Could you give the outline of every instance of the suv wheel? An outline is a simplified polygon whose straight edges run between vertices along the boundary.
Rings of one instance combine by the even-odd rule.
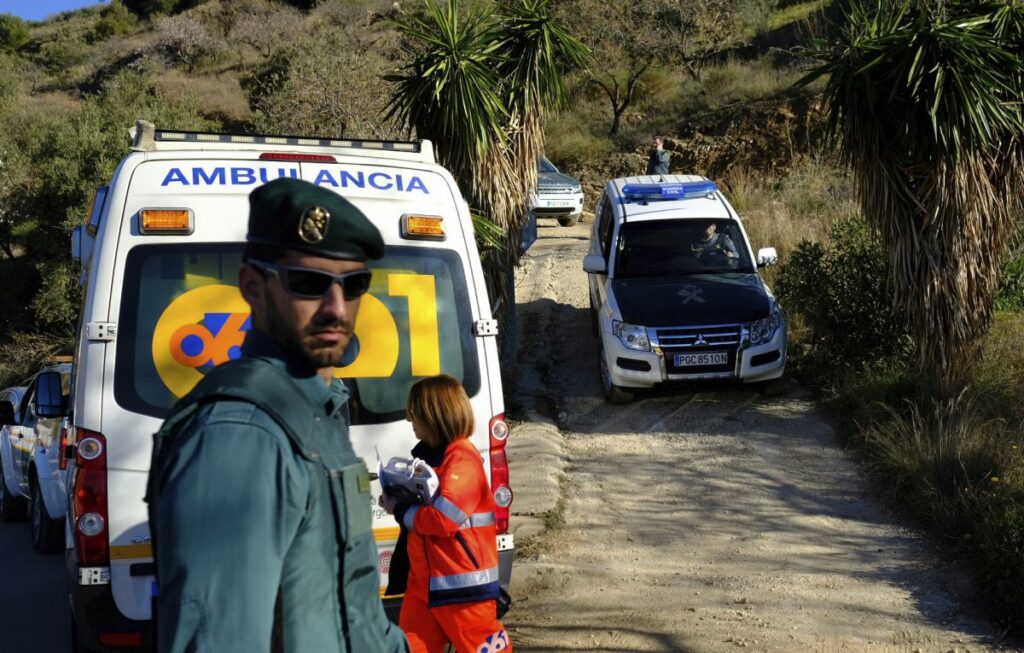
[[[616,385],[612,384],[609,371],[607,366],[605,354],[602,347],[599,353],[599,368],[602,393],[607,401],[612,404],[623,404],[631,402],[634,398],[634,393],[631,391]]]
[[[56,520],[49,518],[38,482],[33,482],[31,497],[31,531],[33,548],[39,553],[54,553],[61,549],[63,544],[63,520]]]
[[[13,495],[8,491],[2,467],[0,463],[0,519],[6,522],[18,521],[24,519],[26,515],[26,502],[24,498]]]
[[[581,218],[581,214],[575,214],[577,215],[562,218],[558,218],[558,223],[563,227],[571,227],[577,224]]]

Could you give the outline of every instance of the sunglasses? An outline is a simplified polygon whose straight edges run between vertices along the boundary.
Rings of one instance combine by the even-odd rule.
[[[319,299],[327,292],[333,283],[337,283],[341,286],[345,300],[354,300],[366,293],[370,285],[372,273],[368,268],[336,275],[321,270],[299,267],[279,265],[257,260],[248,260],[249,264],[258,269],[267,271],[279,280],[287,291],[291,294],[304,299]]]

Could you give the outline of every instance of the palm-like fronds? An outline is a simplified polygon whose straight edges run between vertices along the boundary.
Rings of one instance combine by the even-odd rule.
[[[499,304],[507,311],[515,310],[511,279],[512,267],[519,261],[521,229],[527,217],[527,197],[536,182],[536,158],[543,152],[544,108],[564,102],[566,94],[562,79],[566,67],[581,64],[588,50],[556,23],[547,0],[519,0],[502,5],[501,15],[495,21],[493,12],[473,13],[460,25],[457,0],[448,0],[444,7],[435,0],[425,0],[424,18],[405,14],[399,28],[409,41],[411,60],[404,73],[385,78],[397,84],[386,117],[398,119],[421,137],[433,140],[438,146],[440,162],[450,170],[477,213],[475,223],[479,242],[494,238],[500,231],[503,244],[488,255],[488,286],[499,294]],[[486,215],[497,230],[484,227],[479,215]]]
[[[416,131],[419,137],[432,139],[439,146],[444,163],[460,182],[470,178],[478,162],[505,143],[504,129],[507,113],[503,99],[499,94],[502,80],[500,74],[500,56],[490,31],[490,12],[481,11],[470,16],[461,24],[456,0],[448,0],[446,8],[429,1],[425,4],[426,18],[409,15],[397,27],[416,48],[404,74],[386,76],[387,80],[397,84],[386,113],[386,119],[396,118]]]
[[[1020,3],[955,1],[934,4],[921,0],[876,3],[870,10],[858,0],[851,0],[848,21],[835,42],[817,52],[824,62],[804,80],[828,74],[825,96],[831,132],[856,176],[861,207],[868,220],[881,234],[889,255],[890,275],[896,301],[905,311],[919,344],[921,364],[947,396],[954,393],[977,358],[979,340],[988,328],[1014,204],[1019,203],[1024,183],[1021,173],[1022,98],[1020,41],[1022,14]]]

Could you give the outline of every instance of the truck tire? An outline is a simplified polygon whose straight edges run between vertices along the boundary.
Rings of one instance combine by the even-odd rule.
[[[31,485],[32,490],[31,497],[31,526],[32,546],[37,553],[45,554],[54,553],[63,548],[64,538],[63,520],[56,520],[49,517],[38,483],[34,480]]]
[[[599,369],[602,393],[606,400],[612,404],[623,404],[630,403],[634,398],[634,392],[611,383],[610,375],[607,367],[606,358],[602,347],[599,354]]]
[[[581,214],[575,214],[577,215],[565,217],[558,218],[558,222],[560,226],[565,227],[571,227],[577,224],[581,218]]]
[[[8,491],[5,480],[2,465],[0,465],[0,520],[6,522],[10,522],[22,520],[26,517],[26,500],[22,497],[15,496]]]

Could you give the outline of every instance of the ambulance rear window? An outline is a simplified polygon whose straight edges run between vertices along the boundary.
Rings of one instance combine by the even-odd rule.
[[[187,393],[211,367],[237,357],[246,332],[251,328],[248,307],[237,290],[237,273],[242,257],[242,244],[139,245],[128,252],[121,303],[115,370],[115,400],[125,409],[162,418],[177,399]],[[468,292],[461,260],[454,251],[436,248],[389,247],[385,259],[369,263],[375,274],[369,292],[362,301],[356,327],[356,357],[338,371],[354,395],[353,423],[380,423],[405,419],[405,400],[411,385],[422,377],[444,372],[461,379],[471,397],[478,393],[481,385],[476,339],[471,331],[472,320]]]

